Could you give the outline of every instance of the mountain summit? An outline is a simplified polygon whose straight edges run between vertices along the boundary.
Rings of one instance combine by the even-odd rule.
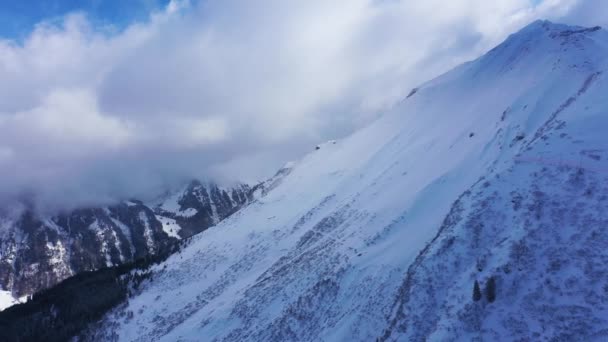
[[[154,276],[135,294],[84,335],[90,340],[151,341],[299,341],[540,340],[606,340],[608,322],[608,251],[608,142],[603,128],[608,127],[608,50],[608,33],[602,29],[573,27],[541,21],[531,24],[479,59],[461,66],[425,84],[368,127],[343,140],[323,144],[297,162],[262,197],[198,236],[184,249],[154,268]]]

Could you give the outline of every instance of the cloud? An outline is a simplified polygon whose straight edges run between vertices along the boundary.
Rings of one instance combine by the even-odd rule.
[[[576,2],[565,11],[560,18],[557,19],[570,24],[585,26],[593,26],[598,25],[608,29],[608,2],[601,0],[582,0]]]
[[[595,1],[557,0],[457,0],[453,1],[359,0],[260,1],[228,0],[224,1],[171,2],[164,11],[152,13],[148,21],[135,23],[120,30],[110,26],[94,26],[82,12],[66,15],[61,21],[41,22],[23,42],[0,41],[0,188],[0,201],[8,203],[25,198],[41,208],[57,209],[108,203],[121,198],[146,197],[194,177],[225,181],[262,179],[288,160],[296,158],[320,141],[343,136],[364,125],[401,98],[416,85],[484,52],[513,32],[536,18],[564,19],[582,24],[592,21],[605,21],[604,11],[593,11]]]

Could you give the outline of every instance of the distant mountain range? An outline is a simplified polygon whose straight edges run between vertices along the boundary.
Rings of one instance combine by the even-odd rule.
[[[257,188],[243,184],[228,188],[209,183],[193,181],[182,189],[166,195],[154,203],[143,203],[137,200],[125,201],[107,207],[85,208],[49,216],[42,216],[27,210],[17,217],[0,217],[0,290],[3,294],[5,307],[19,299],[49,287],[70,276],[86,271],[123,264],[155,253],[164,245],[196,234],[218,223],[252,201]]]

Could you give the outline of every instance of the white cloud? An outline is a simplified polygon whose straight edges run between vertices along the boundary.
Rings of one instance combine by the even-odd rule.
[[[596,1],[556,0],[456,0],[452,1],[360,0],[260,1],[230,0],[223,1],[171,2],[164,12],[151,14],[149,22],[134,24],[120,32],[111,27],[92,27],[84,14],[69,14],[60,24],[40,23],[24,42],[0,41],[0,144],[0,166],[0,199],[11,200],[26,193],[44,206],[50,203],[70,206],[103,202],[126,196],[142,196],[189,177],[212,177],[250,179],[261,178],[321,141],[348,134],[403,97],[411,87],[487,50],[513,32],[536,18],[562,19],[580,24],[607,21],[602,11],[592,11]]]

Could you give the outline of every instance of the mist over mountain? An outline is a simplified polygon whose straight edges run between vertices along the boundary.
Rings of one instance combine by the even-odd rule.
[[[127,24],[98,21],[88,7],[41,21],[21,36],[0,39],[0,132],[0,201],[3,208],[22,202],[48,212],[91,206],[111,205],[122,200],[153,197],[192,179],[208,179],[228,186],[236,181],[255,183],[270,177],[281,165],[311,150],[318,142],[345,137],[400,101],[414,86],[482,53],[535,18],[547,18],[590,26],[603,24],[604,2],[567,0],[555,1],[451,1],[448,7],[444,1],[313,1],[297,4],[268,0],[253,4],[247,1],[173,1],[142,19]]]
[[[20,1],[0,8],[0,341],[501,341],[608,341],[608,122],[608,2],[597,0],[462,0],[208,1],[204,0],[86,1],[50,0],[42,2]]]
[[[19,302],[50,288],[71,277],[105,268],[119,267],[165,255],[181,242],[217,224],[254,200],[255,196],[264,189],[264,184],[253,185],[239,184],[229,188],[206,182],[193,181],[146,203],[135,199],[98,207],[88,207],[52,213],[42,213],[31,207],[23,207],[16,211],[0,215],[0,310]]]

